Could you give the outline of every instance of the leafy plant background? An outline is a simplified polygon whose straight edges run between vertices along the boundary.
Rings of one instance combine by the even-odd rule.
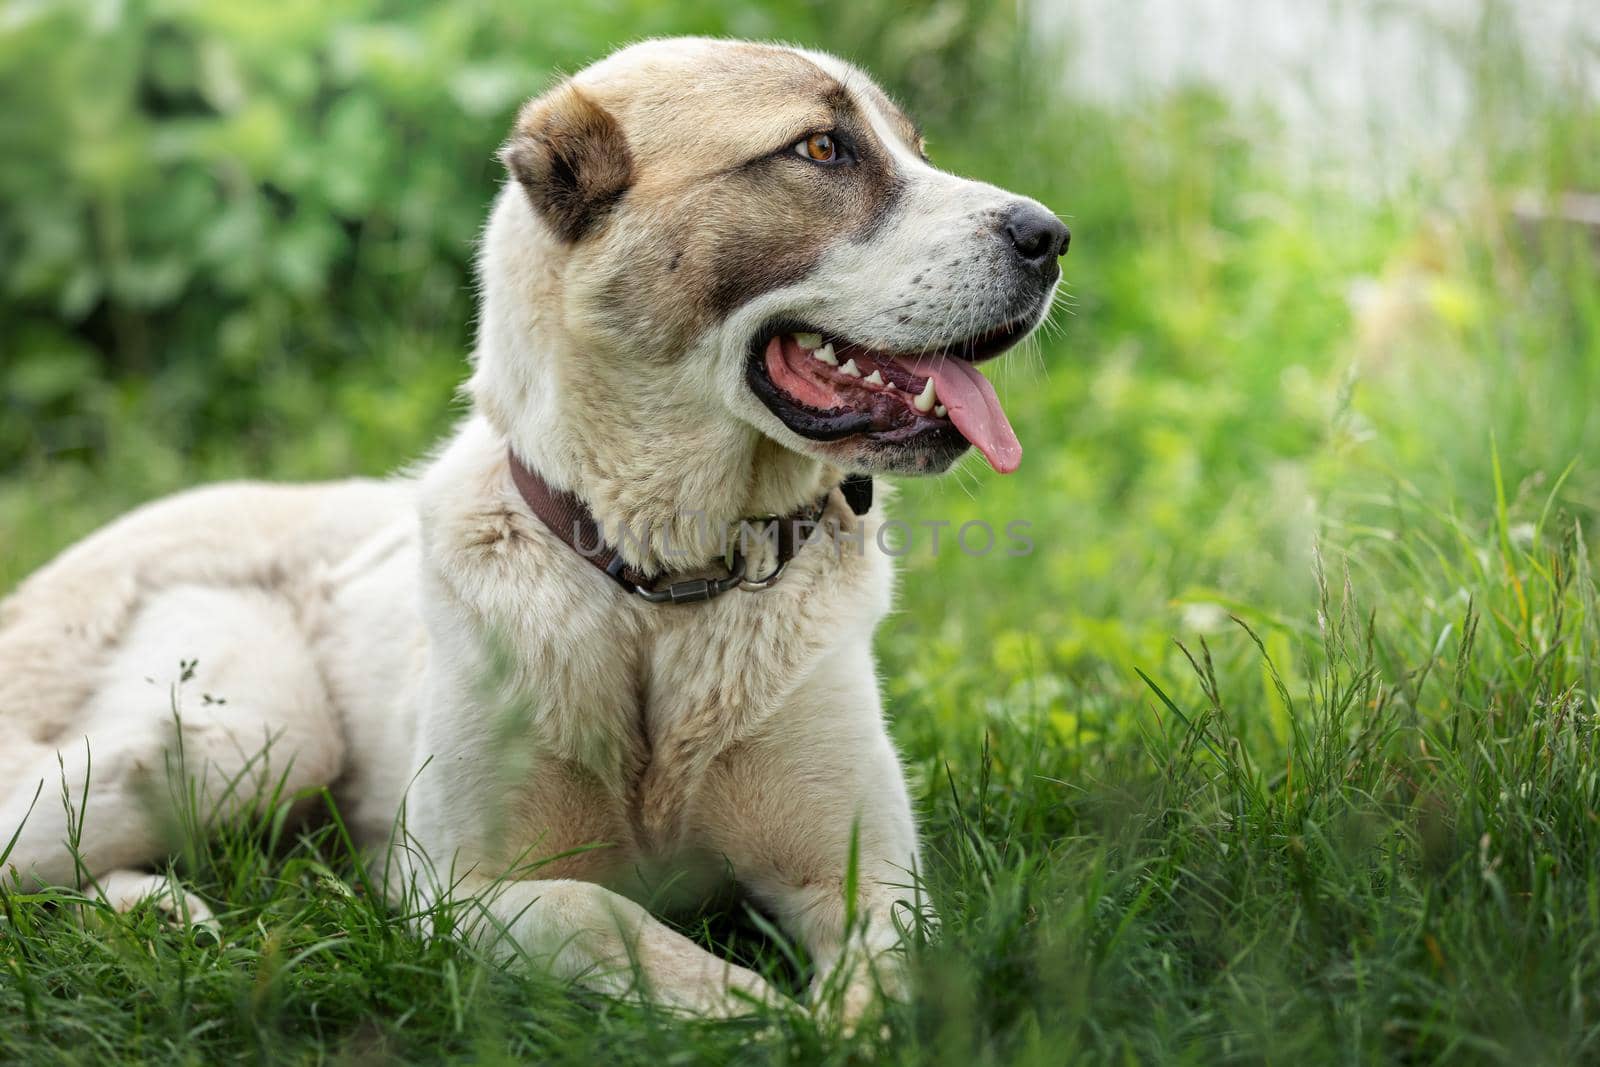
[[[340,398],[409,444],[417,418],[438,430],[444,396],[471,341],[471,249],[501,172],[493,152],[521,101],[627,39],[672,32],[856,41],[900,88],[922,85],[948,109],[973,92],[981,65],[1004,57],[999,37],[1009,19],[949,4],[902,12],[837,2],[737,10],[726,4],[607,3],[589,11],[567,4],[189,3],[19,4],[0,44],[0,89],[8,103],[0,128],[9,162],[0,172],[0,273],[7,330],[0,463],[8,467],[40,457],[92,459],[111,446],[106,422],[127,414],[149,422],[159,442],[187,451],[219,438],[257,449],[289,423],[317,423],[341,408],[326,405],[344,382],[391,386],[424,374],[432,389]],[[324,462],[374,461],[355,435]]]

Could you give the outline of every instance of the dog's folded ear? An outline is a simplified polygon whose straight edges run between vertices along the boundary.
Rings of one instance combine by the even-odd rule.
[[[501,158],[511,175],[520,183],[534,207],[559,238],[570,243],[578,240],[594,226],[633,182],[633,164],[624,133],[614,117],[570,80],[524,106],[510,137],[501,150]]]

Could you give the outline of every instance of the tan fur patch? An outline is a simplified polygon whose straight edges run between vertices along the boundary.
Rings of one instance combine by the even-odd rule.
[[[513,176],[521,183],[533,204],[559,236],[568,241],[578,241],[627,189],[633,178],[633,162],[623,131],[614,118],[569,81],[525,106],[509,140],[502,150],[502,159]]]

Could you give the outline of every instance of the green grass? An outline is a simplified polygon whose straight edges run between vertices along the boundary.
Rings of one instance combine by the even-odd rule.
[[[968,466],[942,482],[902,483],[895,512],[909,521],[1028,520],[1037,551],[1020,560],[917,550],[904,561],[900,605],[879,639],[885,691],[920,813],[942,936],[913,950],[919,993],[876,1030],[845,1040],[797,1013],[726,1025],[685,1022],[488,965],[448,936],[427,938],[366,894],[335,828],[264,817],[178,855],[174,870],[220,912],[221,944],[162,927],[149,913],[121,917],[9,892],[0,901],[0,1062],[520,1060],[575,1062],[1419,1062],[1549,1063],[1600,1059],[1600,610],[1593,573],[1600,481],[1600,259],[1583,228],[1513,221],[1516,193],[1600,188],[1600,112],[1529,72],[1489,11],[1460,47],[1481,80],[1471,141],[1401,179],[1369,183],[1359,166],[1291,177],[1284,130],[1196,90],[1106,107],[1047,96],[1020,77],[986,83],[960,106],[927,106],[937,161],[1035,195],[1073,217],[1067,300],[1040,342],[995,372],[1028,454],[1010,480]],[[305,478],[391,470],[421,453],[452,419],[466,320],[392,320],[374,305],[341,332],[272,341],[259,369],[166,391],[139,368],[96,371],[80,402],[53,392],[37,361],[6,407],[41,428],[0,484],[0,589],[126,506],[200,480],[241,475]],[[758,916],[720,900],[682,926],[802,991],[806,976]],[[420,271],[416,307],[465,309]],[[895,84],[914,95],[939,82],[902,59]],[[487,202],[489,177],[469,173],[453,194],[466,204]],[[200,401],[209,386],[238,393],[219,412]],[[871,64],[872,33],[850,29]]]

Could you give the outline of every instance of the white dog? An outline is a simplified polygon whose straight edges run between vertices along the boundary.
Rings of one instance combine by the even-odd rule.
[[[821,982],[836,974],[850,1016],[902,985],[898,927],[917,895],[918,843],[905,785],[882,719],[871,646],[893,584],[865,474],[943,471],[971,444],[1004,473],[1022,452],[977,362],[1024,338],[1048,312],[1069,234],[1040,204],[933,168],[915,127],[863,73],[831,56],[769,45],[681,38],[640,43],[594,65],[526,106],[502,152],[511,177],[495,203],[481,247],[482,319],[469,388],[475,411],[418,478],[289,487],[232,483],[147,505],[61,554],[0,606],[0,845],[21,825],[9,862],[26,884],[69,884],[82,869],[115,907],[146,899],[203,919],[204,905],[148,872],[168,851],[173,757],[216,819],[259,803],[260,786],[330,787],[353,834],[426,895],[459,904],[469,929],[505,956],[528,954],[562,976],[701,1013],[727,1014],[776,997],[760,976],[715,957],[655,919],[641,904],[666,871],[691,895],[730,875],[810,951]],[[73,857],[58,757],[72,798],[86,798]]]

